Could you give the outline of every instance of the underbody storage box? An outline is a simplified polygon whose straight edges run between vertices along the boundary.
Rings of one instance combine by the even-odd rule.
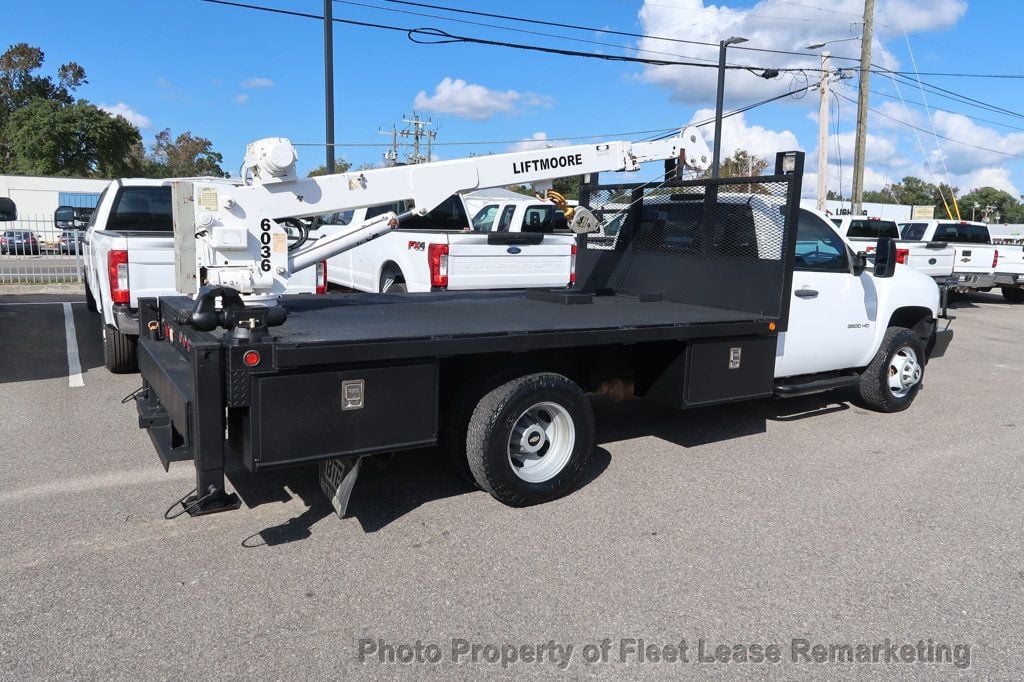
[[[240,415],[240,434],[245,466],[253,471],[273,467],[358,455],[404,450],[435,444],[437,436],[437,363],[425,363],[333,371],[253,376],[251,407]]]
[[[739,338],[724,340],[691,341],[654,383],[644,397],[673,408],[693,407],[770,396],[773,392],[775,360],[777,336]]]

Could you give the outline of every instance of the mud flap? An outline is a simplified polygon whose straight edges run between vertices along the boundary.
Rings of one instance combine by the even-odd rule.
[[[362,458],[344,458],[322,461],[319,465],[319,476],[321,488],[325,495],[329,498],[338,518],[345,518],[349,501],[361,466]]]

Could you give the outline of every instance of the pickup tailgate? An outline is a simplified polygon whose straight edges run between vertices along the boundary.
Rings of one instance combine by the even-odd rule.
[[[994,245],[980,244],[953,244],[955,251],[954,272],[958,273],[979,274],[991,274],[995,272],[994,263],[997,249]]]
[[[934,278],[941,278],[948,277],[953,274],[956,257],[956,250],[951,246],[942,242],[925,242],[897,241],[897,249],[906,249],[907,253],[903,262],[918,271]]]
[[[489,243],[484,234],[451,235],[449,242],[448,290],[567,287],[570,283],[575,237],[568,235],[545,235],[540,244],[518,243],[501,244]]]
[[[1003,244],[996,247],[999,253],[996,274],[1024,275],[1024,246],[1017,244]]]
[[[172,234],[151,232],[135,233],[122,233],[127,242],[129,274],[130,308],[137,309],[139,298],[170,295],[175,293],[174,242]]]

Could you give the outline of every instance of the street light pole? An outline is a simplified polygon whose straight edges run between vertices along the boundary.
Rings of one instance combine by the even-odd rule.
[[[333,36],[333,0],[324,0],[324,55],[325,77],[326,170],[328,174],[335,174],[335,169],[334,81]]]
[[[721,142],[726,62],[726,53],[728,45],[743,43],[748,39],[734,36],[720,42],[720,47],[716,104],[714,144],[711,174],[711,178],[718,179],[720,174]]]

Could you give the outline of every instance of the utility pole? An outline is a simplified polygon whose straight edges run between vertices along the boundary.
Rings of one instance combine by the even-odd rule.
[[[858,96],[857,118],[852,191],[852,213],[856,215],[861,213],[863,198],[864,169],[866,149],[868,102],[873,31],[874,0],[865,0],[863,33],[861,39],[861,51]]]
[[[437,130],[427,130],[435,123],[430,119],[422,119],[415,110],[410,118],[402,119],[408,126],[397,134],[404,138],[412,138],[413,151],[408,158],[409,164],[417,164],[431,161],[433,142],[437,134]],[[421,150],[424,140],[426,144],[427,152],[424,156]]]
[[[398,161],[398,134],[397,129],[393,124],[391,132],[379,130],[378,133],[384,135],[391,134],[391,143],[389,148],[383,153],[384,165],[387,167],[392,167],[397,165]]]
[[[326,129],[326,169],[328,175],[336,173],[335,162],[335,152],[334,97],[333,40],[333,0],[324,0],[324,54],[325,76],[325,107]]]
[[[821,56],[821,68],[822,72],[819,87],[820,98],[819,111],[818,167],[817,184],[817,209],[823,213],[826,209],[827,194],[826,183],[828,172],[827,149],[828,145],[829,103],[830,51],[822,51]]]

